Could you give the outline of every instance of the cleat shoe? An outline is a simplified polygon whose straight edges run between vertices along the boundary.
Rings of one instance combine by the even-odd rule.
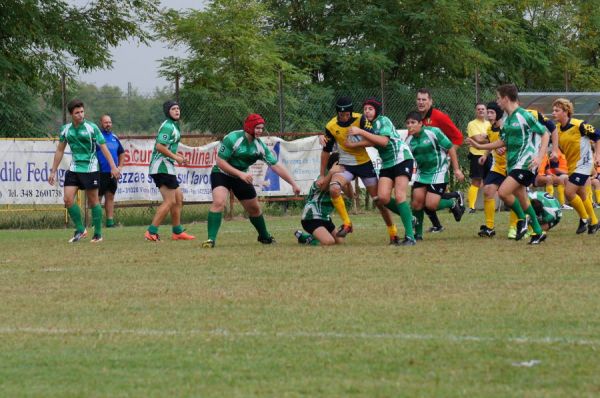
[[[390,237],[390,241],[389,244],[392,245],[399,245],[401,243],[400,238],[396,235],[397,236]]]
[[[428,229],[429,234],[430,233],[439,233],[443,231],[444,231],[445,228],[442,226],[437,227],[433,226]]]
[[[160,241],[160,237],[159,234],[153,234],[146,230],[145,235],[144,235],[146,240],[151,241],[156,241],[156,242]]]
[[[600,223],[596,223],[598,224],[589,225],[588,228],[588,234],[596,234],[600,229]]]
[[[600,208],[600,204],[596,203],[593,203],[593,208]]]
[[[584,233],[588,230],[589,220],[585,219],[587,220],[580,219],[579,226],[577,230],[576,229],[576,234],[580,234]]]
[[[303,232],[300,230],[296,230],[294,233],[294,235],[297,239],[299,244],[304,244],[306,243],[306,239],[303,236]]]
[[[94,235],[90,242],[93,243],[99,243],[103,241],[103,237],[100,235]]]
[[[476,213],[476,209],[472,208],[470,208],[468,212],[468,214],[474,214]]]
[[[460,221],[462,217],[465,212],[465,208],[462,206],[460,206],[460,201],[456,200],[455,204],[450,210],[452,213],[454,217],[456,222],[460,222]]]
[[[257,239],[257,241],[263,244],[271,244],[276,243],[275,239],[271,236],[264,238],[259,236]]]
[[[398,243],[399,246],[415,246],[416,244],[416,239],[414,239],[409,237],[405,237],[403,241]]]
[[[179,234],[173,233],[172,236],[172,240],[194,240],[195,238],[195,236],[187,234],[186,232],[183,232]]]
[[[486,237],[491,238],[495,236],[495,231],[493,228],[489,228],[485,225],[482,225],[478,234],[481,237]],[[516,229],[515,232],[516,234]]]
[[[215,241],[211,240],[213,239],[208,239],[202,243],[202,247],[205,248],[214,248],[215,244]]]
[[[527,217],[526,219],[520,220],[517,221],[516,230],[515,240],[518,241],[522,239],[528,232],[528,222]]]
[[[564,205],[561,205],[561,210],[571,210],[574,208],[571,206],[566,204],[562,204]]]
[[[507,235],[508,239],[515,239],[516,237],[516,227],[510,227]]]
[[[415,235],[415,240],[418,241],[423,241],[423,236],[421,235],[415,234],[414,237]]]
[[[531,238],[528,244],[532,245],[536,245],[546,240],[547,235],[543,232],[539,235],[531,235]]]
[[[348,233],[352,233],[353,232],[353,228],[351,224],[349,225],[344,224],[338,229],[337,234],[337,236],[341,237],[345,237]]]
[[[86,229],[82,232],[75,231],[74,236],[67,242],[71,243],[74,243],[86,238],[88,235],[87,229]]]

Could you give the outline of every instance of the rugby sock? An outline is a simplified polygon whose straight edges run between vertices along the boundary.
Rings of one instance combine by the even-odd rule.
[[[391,224],[393,225],[387,226],[387,231],[390,238],[397,236],[398,230],[397,231],[397,227],[395,224]]]
[[[208,211],[208,239],[215,241],[220,227],[222,222],[222,212],[214,212]]]
[[[81,213],[80,207],[76,204],[72,204],[74,205],[67,209],[70,217],[74,224],[78,232],[82,232],[86,230],[82,222]]]
[[[537,216],[533,207],[529,204],[526,210],[525,209],[525,213],[530,216],[530,223],[535,234],[538,235],[542,234],[543,231],[538,221]]]
[[[320,241],[312,236],[313,235],[310,235],[311,239],[309,243],[308,244],[312,246],[318,246],[320,245]]]
[[[554,186],[552,185],[546,185],[546,187],[545,191],[549,194],[553,196],[554,196]]]
[[[583,202],[586,212],[590,218],[590,222],[593,226],[594,225],[598,223],[598,219],[594,211],[591,196],[587,196],[586,200],[584,201]]]
[[[413,214],[409,205],[406,201],[397,204],[400,211],[400,215],[405,231],[406,236],[414,239],[414,233],[412,223]]]
[[[557,195],[557,199],[558,199],[561,206],[565,204],[565,189],[564,185],[561,184],[556,187],[558,193]]]
[[[441,228],[442,226],[440,221],[435,210],[432,210],[424,209],[424,211],[428,216],[433,226],[437,228]]]
[[[595,195],[596,203],[599,204],[600,204],[600,190],[596,190],[594,191]]]
[[[97,205],[92,208],[91,209],[92,218],[94,226],[94,235],[102,236],[102,223],[103,219],[102,210],[102,206],[98,203]]]
[[[588,219],[588,215],[583,202],[579,195],[575,195],[574,199],[570,200],[570,205],[575,209],[581,219]]]
[[[265,220],[263,215],[262,214],[256,217],[249,217],[250,220],[253,225],[259,234],[260,238],[269,238],[270,236],[269,232],[267,231],[266,224]]]
[[[415,229],[415,235],[423,236],[423,226],[424,212],[421,208],[421,210],[416,210],[413,212],[413,216],[414,214],[416,220]]]
[[[185,230],[183,226],[181,225],[177,225],[179,226],[173,226],[172,228],[172,232],[176,234],[181,234]]]
[[[586,196],[589,198],[591,198],[593,195],[592,187],[591,184],[590,185],[586,185]]]
[[[332,203],[338,214],[341,218],[344,225],[351,225],[351,221],[346,208],[345,203],[342,197],[343,196],[339,196],[335,198],[331,197]]]
[[[387,208],[397,215],[401,216],[401,213],[397,202],[393,198],[384,206]]]
[[[314,239],[314,237],[312,235],[305,232],[301,232],[299,236],[297,236],[298,242],[303,244],[309,242],[309,239]]]
[[[470,185],[468,192],[468,205],[470,209],[474,209],[478,195],[479,187],[474,185]]]
[[[484,199],[484,211],[486,223],[487,228],[493,229],[495,224],[494,225],[495,219],[495,203],[496,205],[495,199],[491,198],[493,199]]]
[[[147,230],[152,234],[157,234],[159,229],[159,227],[157,226],[155,226],[151,224],[148,228]]]
[[[515,212],[515,213],[519,221],[520,220],[524,220],[525,218],[525,213],[518,199],[516,198],[515,198],[512,206],[509,207]]]
[[[510,227],[512,227],[516,228],[516,225],[518,221],[518,218],[514,211],[511,210],[509,214],[509,219]]]
[[[440,199],[438,206],[436,210],[448,209],[452,208],[455,204],[455,199]]]
[[[441,196],[442,199],[448,199],[459,198],[459,193],[456,191],[452,191],[454,192],[444,192]]]
[[[106,221],[106,225],[107,227],[111,227],[115,225],[114,219],[110,218],[107,218]]]

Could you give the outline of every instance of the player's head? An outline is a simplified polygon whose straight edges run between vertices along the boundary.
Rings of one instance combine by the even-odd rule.
[[[365,116],[369,121],[373,121],[375,119],[381,114],[382,110],[382,102],[375,97],[371,97],[366,99],[363,103],[363,112]]]
[[[498,105],[495,101],[494,101],[487,103],[487,114],[488,120],[492,123],[498,121],[503,117],[504,113],[504,112]]]
[[[67,108],[70,114],[73,121],[77,124],[83,122],[84,118],[84,104],[81,100],[77,99],[73,99],[67,104]]]
[[[333,166],[339,162],[339,153],[337,152],[332,152],[329,157],[326,167],[326,171],[329,171]]]
[[[406,115],[405,120],[405,124],[409,134],[412,135],[419,132],[422,128],[423,125],[420,111],[411,111]]]
[[[248,134],[252,136],[259,136],[263,133],[265,125],[265,120],[261,115],[253,113],[253,114],[248,115],[244,122],[244,131]]]
[[[426,88],[421,88],[417,90],[416,101],[416,105],[419,112],[423,114],[427,113],[431,109],[433,102],[432,96],[430,91]]]
[[[180,108],[178,102],[174,100],[167,100],[163,105],[163,110],[166,117],[172,120],[177,121],[180,119]]]
[[[515,84],[505,84],[500,86],[496,89],[497,97],[497,102],[500,107],[506,111],[508,103],[512,102],[513,103],[518,102],[518,90]]]
[[[563,98],[557,98],[553,103],[553,117],[558,120],[564,119],[565,115],[568,119],[573,115],[574,111],[574,107],[572,102],[567,99]]]
[[[337,118],[339,122],[346,122],[350,120],[353,109],[353,103],[351,98],[347,96],[343,96],[337,99],[335,107],[337,114]]]
[[[112,120],[110,116],[106,114],[105,114],[100,117],[100,125],[101,129],[107,132],[112,130]]]

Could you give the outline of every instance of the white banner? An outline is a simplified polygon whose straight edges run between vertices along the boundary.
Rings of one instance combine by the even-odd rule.
[[[53,187],[47,183],[57,143],[56,141],[42,141],[0,140],[0,204],[62,204],[64,176],[72,158],[68,146],[57,173],[58,183]],[[125,165],[115,198],[116,201],[144,200],[157,201],[161,199],[160,193],[148,173],[148,169],[154,141],[150,139],[125,139],[121,141],[125,151]],[[319,175],[321,147],[316,136],[288,142],[276,137],[265,137],[261,138],[276,155],[280,163],[285,166],[301,188],[301,193],[306,195],[312,182]],[[210,177],[211,169],[215,162],[219,141],[200,147],[191,147],[180,144],[177,152],[188,159],[189,165],[176,168],[177,176],[186,202],[195,201],[210,202],[212,198],[211,194]],[[293,194],[290,185],[284,181],[262,162],[258,162],[249,169],[253,175],[257,191],[260,196],[285,196]]]

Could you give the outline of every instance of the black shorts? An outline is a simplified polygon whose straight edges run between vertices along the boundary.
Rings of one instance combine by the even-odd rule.
[[[99,172],[92,172],[88,173],[78,172],[66,171],[65,176],[64,186],[76,186],[80,189],[85,190],[94,189],[98,189],[99,185],[99,178],[100,180]]]
[[[359,177],[363,180],[367,178],[376,178],[377,176],[372,162],[371,161],[358,165],[342,165],[346,171],[352,174],[355,178]]]
[[[506,178],[507,177],[503,175],[494,171],[490,171],[487,175],[484,180],[484,185],[493,185],[500,186],[502,183]]]
[[[157,174],[152,174],[150,175],[154,181],[155,185],[159,188],[162,186],[166,186],[169,189],[176,189],[180,186],[175,175],[164,173],[159,173]]]
[[[414,165],[413,159],[409,159],[402,162],[391,167],[380,170],[379,178],[386,177],[394,181],[396,177],[402,176],[406,176],[410,180],[412,176]]]
[[[221,172],[212,172],[210,176],[211,186],[213,190],[217,187],[222,186],[232,191],[235,197],[239,200],[246,200],[256,198],[257,194],[255,189],[253,185],[245,182],[240,179],[236,177],[230,176]]]
[[[426,191],[435,194],[440,195],[440,196],[446,191],[447,183],[431,184],[425,184],[417,182],[414,182],[413,187],[413,191],[415,188],[426,187]]]
[[[527,187],[531,185],[534,181],[535,179],[535,174],[532,172],[528,170],[520,169],[513,169],[509,174],[509,176],[516,180],[519,184],[524,186]]]
[[[105,195],[108,191],[114,195],[116,192],[118,183],[116,179],[112,177],[111,173],[100,172],[99,189],[99,196]]]
[[[301,223],[305,231],[311,234],[319,227],[325,227],[331,234],[335,230],[335,226],[331,220],[312,219],[314,220],[301,220]]]
[[[575,185],[580,186],[584,186],[586,183],[589,176],[584,174],[574,173],[570,175],[569,176],[568,181]]]
[[[488,156],[485,163],[482,165],[479,164],[479,160],[481,157],[481,155],[473,155],[472,153],[468,153],[468,158],[470,161],[470,178],[481,179],[485,179],[490,169],[492,161],[492,157]]]

